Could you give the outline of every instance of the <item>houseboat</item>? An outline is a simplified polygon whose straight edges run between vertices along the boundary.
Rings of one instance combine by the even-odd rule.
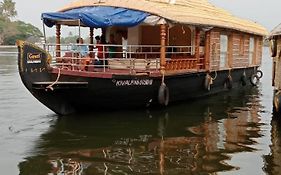
[[[273,112],[276,114],[280,114],[281,110],[280,106],[281,94],[281,76],[280,78],[281,70],[280,68],[281,64],[280,56],[281,46],[281,24],[280,24],[271,31],[269,39],[270,41],[270,45],[271,57],[273,58],[273,62],[272,67],[273,65],[272,72],[272,86],[274,87],[273,104]]]
[[[259,67],[261,63],[263,38],[267,33],[266,29],[254,22],[238,18],[226,11],[212,5],[206,0],[78,0],[64,7],[57,12],[42,14],[43,27],[56,27],[56,44],[45,43],[43,47],[39,47],[24,41],[17,41],[19,52],[18,62],[20,75],[23,82],[32,95],[54,112],[61,115],[100,109],[160,106],[166,106],[170,103],[202,97],[216,93],[251,84],[256,85],[261,77]],[[82,39],[78,39],[76,44],[61,44],[61,26],[75,26],[79,28],[79,35],[81,35],[81,28],[88,28],[89,34],[89,43],[85,44]],[[96,36],[97,30],[102,31],[100,36]]]

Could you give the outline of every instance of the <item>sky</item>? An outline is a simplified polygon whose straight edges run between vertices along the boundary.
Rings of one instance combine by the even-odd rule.
[[[270,31],[276,26],[281,23],[281,16],[278,12],[281,5],[281,0],[208,0],[213,4],[219,7],[221,7],[227,10],[236,16],[251,20],[260,24],[267,28],[268,31]],[[41,13],[46,12],[53,12],[58,10],[65,5],[73,1],[74,0],[13,0],[16,4],[16,9],[18,13],[17,19],[30,23],[42,30]],[[54,31],[49,30],[51,31],[47,31],[47,35]]]

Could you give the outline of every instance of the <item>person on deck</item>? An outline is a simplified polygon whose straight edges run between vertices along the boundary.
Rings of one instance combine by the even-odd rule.
[[[116,46],[113,46],[117,44],[116,43],[114,38],[114,34],[111,34],[110,36],[109,45],[111,46],[108,47],[109,53],[109,58],[115,58],[116,56]]]
[[[85,43],[84,42],[82,38],[77,38],[76,43],[77,44],[73,46],[72,49],[74,52],[78,53],[78,56],[85,57],[88,55],[89,50],[87,46],[83,44]]]
[[[101,37],[100,36],[96,36],[96,38],[95,36],[96,42],[97,46],[96,44],[97,51],[97,55],[98,59],[103,59],[104,57],[104,52],[103,54],[104,46],[102,46],[101,39]]]
[[[127,47],[128,43],[127,38],[127,32],[122,32],[122,49],[123,55],[122,53],[123,57],[123,58],[127,58]]]
[[[76,57],[81,58],[76,61],[75,61],[79,66],[78,65],[78,70],[84,71],[88,69],[87,65],[89,65],[91,61],[90,62],[90,57],[88,57],[89,50],[87,46],[88,45],[84,45],[84,42],[82,38],[77,38],[76,43],[77,44],[73,46],[72,49],[74,52],[76,56]]]

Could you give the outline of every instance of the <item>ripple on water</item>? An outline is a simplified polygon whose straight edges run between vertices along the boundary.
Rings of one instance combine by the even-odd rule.
[[[130,111],[123,111],[86,114],[78,114],[71,116],[58,118],[49,110],[38,102],[23,86],[17,72],[16,59],[8,59],[4,61],[0,59],[0,153],[1,157],[7,157],[5,165],[13,165],[14,170],[24,171],[30,174],[64,173],[81,171],[85,174],[154,174],[262,174],[275,166],[272,160],[276,157],[280,157],[280,148],[281,128],[274,120],[271,126],[272,88],[267,88],[269,78],[262,79],[262,85],[258,88],[240,89],[184,104],[172,106],[164,110]],[[11,172],[0,160],[1,174],[20,174]],[[269,77],[271,64],[265,63],[263,68],[265,77]],[[265,160],[263,155],[268,155]]]

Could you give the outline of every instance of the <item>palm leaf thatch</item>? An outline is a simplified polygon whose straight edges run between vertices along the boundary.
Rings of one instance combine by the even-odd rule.
[[[171,22],[176,23],[205,26],[210,27],[218,27],[232,29],[253,34],[264,36],[268,34],[267,30],[262,26],[254,22],[247,20],[242,19],[234,16],[225,10],[214,6],[206,0],[78,0],[64,7],[60,10],[61,12],[77,8],[91,6],[104,6],[119,7],[142,11],[147,12],[153,15],[159,16]]]

